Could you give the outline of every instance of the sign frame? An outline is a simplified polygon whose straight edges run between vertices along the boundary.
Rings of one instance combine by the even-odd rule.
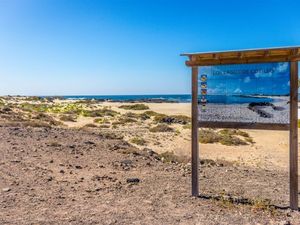
[[[180,55],[189,57],[185,64],[192,69],[192,124],[191,157],[192,175],[191,179],[193,196],[199,196],[199,146],[198,133],[200,127],[221,128],[246,129],[284,130],[289,130],[289,180],[290,186],[289,190],[290,194],[290,208],[294,210],[298,210],[298,61],[300,61],[300,46],[295,46],[293,47],[270,48],[264,49],[253,49],[215,52],[185,53]],[[204,122],[198,120],[198,73],[199,67],[204,66],[239,64],[270,63],[273,62],[288,62],[290,65],[290,113],[289,124],[248,123],[238,122]]]

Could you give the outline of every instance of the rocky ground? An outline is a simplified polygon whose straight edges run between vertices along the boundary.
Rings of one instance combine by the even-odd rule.
[[[164,162],[157,154],[149,149],[139,150],[117,136],[112,134],[92,130],[83,130],[54,127],[24,127],[19,124],[1,124],[0,131],[0,224],[300,224],[300,213],[286,209],[288,205],[288,174],[282,171],[270,170],[248,167],[223,161],[201,160],[201,197],[195,198],[190,196],[190,165]]]

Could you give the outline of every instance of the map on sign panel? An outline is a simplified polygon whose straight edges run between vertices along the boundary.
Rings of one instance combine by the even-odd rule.
[[[198,78],[198,99],[199,121],[210,122],[229,122],[252,123],[289,124],[290,98],[290,65],[286,62],[282,63],[271,63],[249,64],[227,65],[210,66],[200,67]]]

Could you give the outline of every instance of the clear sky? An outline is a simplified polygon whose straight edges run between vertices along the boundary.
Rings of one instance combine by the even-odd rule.
[[[296,0],[250,0],[246,1],[240,0],[189,1],[163,0],[0,0],[0,95],[14,94],[29,95],[40,95],[147,94],[178,94],[190,92],[190,71],[184,64],[185,58],[178,55],[184,52],[270,47],[300,45],[300,1]]]

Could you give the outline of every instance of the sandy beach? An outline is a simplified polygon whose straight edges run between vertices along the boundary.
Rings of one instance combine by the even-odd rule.
[[[297,224],[300,220],[298,213],[288,212],[277,207],[284,207],[288,205],[288,169],[289,145],[287,131],[204,129],[200,131],[200,181],[202,197],[198,200],[190,197],[190,168],[191,134],[190,119],[191,105],[187,103],[136,103],[63,100],[45,100],[15,97],[1,98],[0,117],[0,139],[2,160],[0,158],[0,187],[2,194],[0,224],[17,224],[23,221],[27,223],[41,223],[46,220],[63,224],[79,224],[79,216],[83,223],[91,224],[96,221],[107,221],[102,224],[127,224],[137,222],[175,224],[180,221],[184,224],[195,224],[196,220],[208,224],[215,224],[221,221],[226,224],[236,221],[244,223],[281,224],[289,220]],[[213,211],[214,217],[209,217]],[[143,216],[138,215],[147,215],[147,220]]]
[[[288,131],[248,130],[242,130],[247,132],[254,142],[253,144],[230,146],[223,145],[218,143],[200,144],[200,155],[205,158],[216,160],[221,159],[237,162],[251,166],[258,166],[268,168],[279,168],[283,170],[288,170]],[[146,140],[145,145],[137,145],[133,143],[136,147],[141,149],[145,147],[150,148],[159,153],[168,152],[174,152],[174,154],[187,157],[190,157],[190,144],[191,132],[189,128],[177,123],[169,124],[177,132],[161,132],[157,133],[149,132],[149,127],[154,126],[153,121],[146,121],[141,122],[125,123],[117,128],[110,128],[102,127],[101,130],[108,131],[112,131],[123,136],[126,141],[130,141],[132,138],[139,137]],[[147,111],[152,111],[166,115],[182,115],[188,117],[191,115],[191,107],[190,103],[144,103],[150,108],[146,110],[131,110],[119,108],[123,105],[134,105],[134,103],[112,102],[101,102],[99,103],[93,103],[91,107],[94,109],[108,108],[122,115],[126,115],[126,113],[132,113],[141,114]],[[78,129],[87,125],[94,123],[95,117],[78,116],[75,121],[59,121],[66,127]],[[74,103],[76,100],[57,100],[50,104],[62,105],[66,106]],[[23,104],[27,102],[21,99],[15,99],[11,98],[7,100],[12,104]],[[245,120],[250,115],[257,118],[256,114],[245,107],[244,109]],[[59,120],[59,114],[49,113]],[[218,113],[224,110],[227,112],[223,107],[218,107]],[[108,120],[115,120],[107,116],[108,124],[112,124]],[[215,110],[205,112],[207,116]],[[280,101],[276,105],[284,104],[284,101]],[[279,114],[284,113],[283,111],[278,111]],[[234,107],[234,105],[228,107]],[[264,121],[262,117],[261,121]]]

